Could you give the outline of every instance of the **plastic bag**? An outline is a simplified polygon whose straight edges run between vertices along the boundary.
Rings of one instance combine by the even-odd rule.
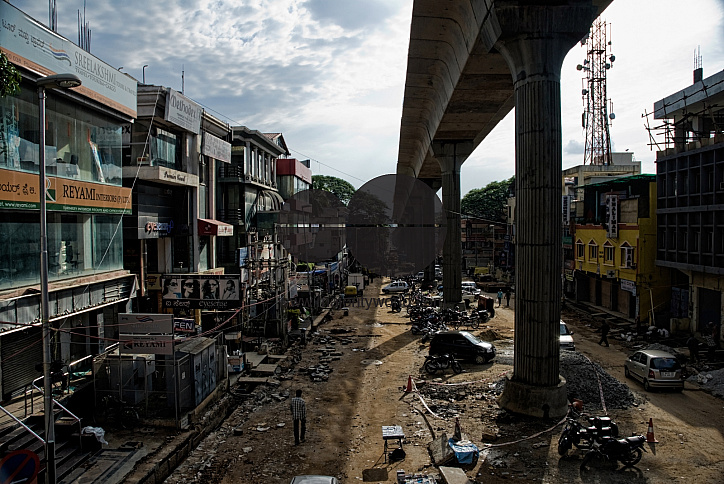
[[[94,435],[99,443],[103,444],[108,445],[108,442],[104,439],[105,432],[103,428],[97,427],[93,427],[87,426],[82,429],[82,434],[90,435]]]

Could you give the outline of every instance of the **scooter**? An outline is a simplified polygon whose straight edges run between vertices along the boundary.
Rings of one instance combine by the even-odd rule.
[[[452,367],[454,373],[458,374],[463,371],[461,364],[450,354],[444,354],[442,355],[429,355],[425,357],[425,362],[423,366],[426,372],[430,374],[435,374],[441,370],[443,371],[449,367]]]
[[[573,404],[569,405],[569,412],[566,418],[566,423],[558,442],[558,453],[562,456],[566,455],[573,445],[582,450],[588,450],[592,448],[595,442],[601,442],[606,439],[610,439],[618,437],[618,425],[608,417],[604,416],[591,417],[593,416],[585,416],[585,425],[580,422],[582,406],[578,401]]]
[[[588,470],[588,464],[595,458],[601,458],[613,464],[614,468],[618,467],[619,460],[625,466],[632,466],[639,462],[645,449],[644,444],[647,438],[642,435],[637,435],[620,439],[605,439],[600,442],[594,442],[592,448],[586,453],[579,469],[583,472]]]

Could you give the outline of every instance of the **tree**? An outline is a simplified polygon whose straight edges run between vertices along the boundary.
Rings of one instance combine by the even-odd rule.
[[[507,204],[507,199],[515,180],[514,176],[509,179],[498,182],[492,182],[483,188],[473,189],[464,196],[461,201],[461,210],[463,214],[475,216],[491,221],[500,222],[505,222],[506,218],[504,212],[504,208]]]
[[[345,205],[347,205],[355,192],[355,187],[346,181],[336,177],[320,175],[312,175],[312,189],[328,191],[333,194]]]
[[[12,95],[19,91],[19,89],[21,78],[20,72],[9,61],[4,53],[0,51],[0,98],[10,95]]]

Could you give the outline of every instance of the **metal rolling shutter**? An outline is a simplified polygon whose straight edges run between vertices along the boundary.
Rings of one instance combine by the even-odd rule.
[[[34,379],[42,374],[35,369],[35,365],[42,362],[42,333],[40,327],[31,327],[26,329],[15,331],[0,335],[0,359],[2,367],[2,394],[3,400],[14,392],[22,389]]]

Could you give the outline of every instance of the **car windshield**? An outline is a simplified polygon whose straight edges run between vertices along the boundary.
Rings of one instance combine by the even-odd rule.
[[[663,357],[659,358],[653,358],[650,363],[651,368],[659,370],[668,371],[675,371],[680,369],[681,367],[677,360],[673,358],[667,357]]]
[[[466,338],[468,340],[474,344],[478,344],[482,342],[472,334],[466,331],[461,331],[460,334]]]
[[[569,335],[570,333],[566,325],[564,324],[560,324],[560,335]]]

